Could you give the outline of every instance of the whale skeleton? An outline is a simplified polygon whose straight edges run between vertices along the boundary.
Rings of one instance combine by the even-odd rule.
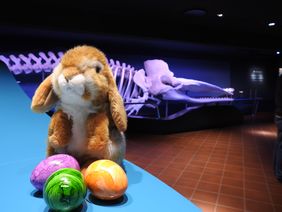
[[[144,69],[137,70],[132,66],[113,59],[109,59],[109,64],[116,82],[119,91],[124,101],[126,110],[129,117],[144,118],[141,108],[152,108],[157,111],[156,116],[150,118],[156,118],[171,119],[181,115],[190,110],[207,104],[232,102],[233,100],[232,96],[234,91],[234,88],[222,88],[213,84],[197,80],[175,77],[173,72],[169,70],[168,64],[165,61],[157,59],[149,60],[144,61]],[[63,52],[59,52],[55,53],[51,51],[47,52],[39,52],[37,55],[32,53],[15,55],[0,55],[0,61],[4,62],[10,71],[16,75],[22,74],[41,73],[44,79],[45,75],[50,74],[56,65],[60,62]],[[166,102],[166,108],[169,101],[178,102],[182,102],[186,103],[185,109],[169,116],[166,109],[165,117],[161,117],[159,109],[160,102]]]

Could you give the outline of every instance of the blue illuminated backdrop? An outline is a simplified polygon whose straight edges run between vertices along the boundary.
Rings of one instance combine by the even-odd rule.
[[[276,51],[271,55],[271,50],[264,50],[249,48],[244,48],[231,46],[209,45],[190,42],[191,43],[168,40],[163,40],[144,38],[109,35],[100,35],[72,33],[68,35],[68,33],[51,31],[39,31],[35,30],[24,30],[24,34],[17,30],[17,35],[19,39],[7,40],[0,53],[13,53],[17,54],[31,52],[36,53],[40,51],[62,51],[79,44],[86,44],[95,45],[105,52],[108,56],[132,65],[136,68],[143,68],[143,61],[150,59],[162,59],[166,61],[171,69],[177,77],[181,77],[205,81],[223,87],[233,87],[235,90],[235,97],[239,95],[239,91],[243,91],[243,97],[249,97],[252,90],[256,89],[257,95],[268,101],[265,105],[273,105],[273,99],[278,67],[277,58]],[[29,75],[27,81],[37,80],[36,76]],[[252,81],[252,73],[256,82]]]

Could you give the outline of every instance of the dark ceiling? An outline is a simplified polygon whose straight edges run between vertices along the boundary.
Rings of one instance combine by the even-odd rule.
[[[75,1],[65,0],[39,0],[35,2],[9,0],[6,6],[1,5],[0,20],[0,25],[6,27],[22,27],[85,33],[101,33],[115,35],[121,35],[174,40],[189,42],[197,42],[206,44],[227,45],[275,50],[282,49],[282,14],[279,0],[258,1],[252,0],[209,0],[173,0],[169,1],[161,0],[118,1],[100,0],[102,1],[86,0]],[[202,16],[185,14],[189,10],[200,10],[204,13]],[[274,21],[276,25],[269,28],[268,23]],[[223,13],[223,18],[217,17],[216,13]],[[0,34],[5,32],[0,27]],[[18,34],[22,33],[19,29]]]

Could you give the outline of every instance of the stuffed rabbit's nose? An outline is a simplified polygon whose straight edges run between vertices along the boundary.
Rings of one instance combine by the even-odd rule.
[[[69,82],[73,77],[74,76],[65,76],[66,81]]]
[[[78,75],[79,74],[80,74],[78,70],[76,69],[77,68],[72,67],[64,69],[62,74],[63,74],[67,82],[71,81],[73,77]]]

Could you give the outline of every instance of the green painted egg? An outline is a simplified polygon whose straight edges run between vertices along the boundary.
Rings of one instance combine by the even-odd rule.
[[[84,182],[82,174],[77,170],[70,168],[63,168],[53,173],[47,180],[44,186],[43,193],[43,197],[45,201],[50,208],[50,209],[64,211],[68,211],[76,208],[80,206],[83,202],[86,195],[87,190]]]

